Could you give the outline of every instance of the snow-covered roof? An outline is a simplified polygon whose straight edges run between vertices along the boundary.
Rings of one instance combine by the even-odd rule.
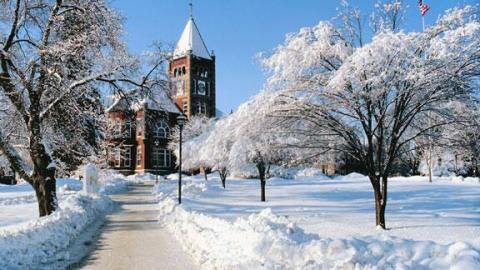
[[[116,111],[125,111],[129,109],[136,111],[147,109],[167,112],[180,114],[181,113],[178,107],[165,90],[158,87],[153,87],[147,92],[140,89],[133,91],[129,93],[125,96],[117,97],[111,106],[107,110],[107,112]]]
[[[194,56],[203,58],[208,59],[212,59],[210,54],[196,25],[193,17],[190,17],[177,44],[173,54],[174,58],[179,58],[177,57],[185,56],[190,50]]]

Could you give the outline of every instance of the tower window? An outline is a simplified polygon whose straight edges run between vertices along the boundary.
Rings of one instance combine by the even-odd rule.
[[[206,103],[204,102],[198,101],[196,104],[196,112],[199,114],[206,114]]]
[[[183,101],[183,112],[184,114],[188,114],[188,102],[187,101]]]

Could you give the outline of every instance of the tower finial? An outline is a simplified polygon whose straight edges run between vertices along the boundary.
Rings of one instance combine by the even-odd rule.
[[[190,8],[190,17],[193,18],[193,5],[192,0],[190,0],[189,6]]]

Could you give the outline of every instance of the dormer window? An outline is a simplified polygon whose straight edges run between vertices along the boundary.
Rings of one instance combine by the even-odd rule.
[[[169,126],[163,121],[156,123],[155,127],[154,128],[154,137],[157,138],[167,138],[169,134]]]

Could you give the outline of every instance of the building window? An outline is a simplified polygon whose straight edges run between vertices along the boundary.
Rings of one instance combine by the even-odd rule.
[[[124,167],[130,167],[131,165],[131,149],[130,147],[126,147],[124,151],[125,155],[124,153]]]
[[[111,137],[115,138],[119,138],[121,135],[121,129],[122,129],[120,120],[116,119],[112,119],[110,120],[109,129]]]
[[[186,73],[186,69],[184,65],[182,68],[182,72],[184,76]]]
[[[123,121],[124,125],[122,128],[124,132],[123,131],[124,137],[128,138],[131,137],[131,120],[126,120],[124,123]]]
[[[154,137],[159,138],[167,138],[169,134],[169,128],[167,124],[163,121],[159,122],[157,122],[154,129]]]
[[[188,114],[188,103],[185,99],[185,101],[183,101],[183,112],[184,114]]]
[[[141,146],[137,146],[136,157],[136,166],[139,167],[141,166],[142,156],[142,150]]]
[[[171,153],[169,150],[156,147],[153,147],[152,152],[152,162],[154,167],[161,167],[166,168],[170,167],[171,163]]]
[[[131,136],[131,132],[132,124],[130,120],[125,121],[121,119],[111,119],[109,123],[109,130],[111,137],[116,138],[129,137]]]
[[[114,166],[118,168],[119,167],[121,167],[121,151],[120,147],[114,147],[114,155],[115,159]]]
[[[199,114],[206,114],[206,103],[204,102],[198,101],[196,104],[196,112]]]
[[[109,167],[113,165],[111,164],[114,164],[115,157],[114,152],[114,147],[110,146],[107,149],[107,161],[108,161],[107,163]]]

